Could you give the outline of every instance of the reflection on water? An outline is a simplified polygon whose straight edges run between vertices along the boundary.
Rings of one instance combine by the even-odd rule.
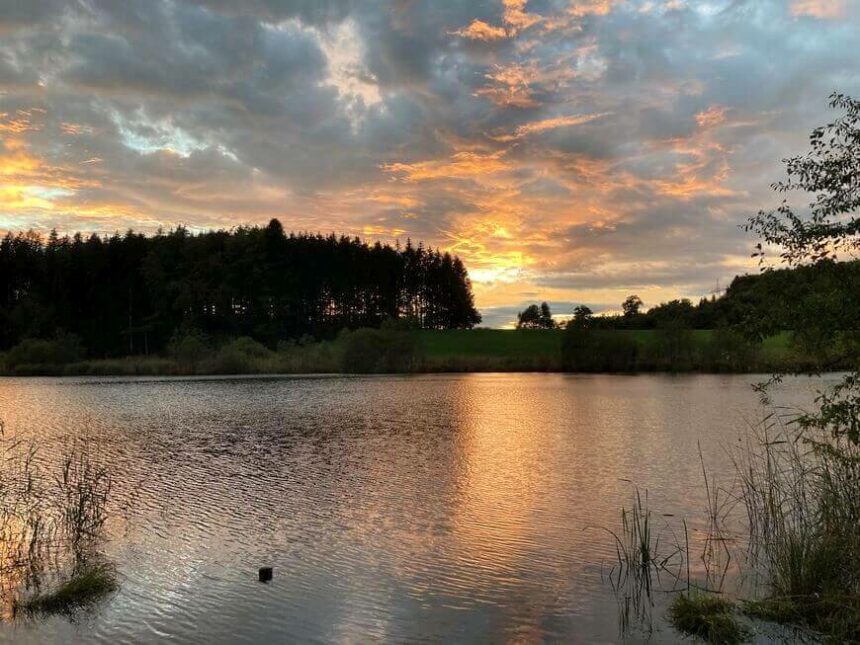
[[[10,431],[35,438],[44,463],[58,459],[63,442],[85,430],[97,439],[114,478],[106,555],[118,568],[122,589],[96,610],[72,622],[59,617],[32,624],[0,626],[0,639],[31,641],[83,639],[106,642],[144,642],[168,636],[179,642],[297,640],[438,640],[614,642],[620,638],[616,602],[602,565],[615,559],[614,545],[599,528],[617,525],[621,506],[629,502],[632,483],[649,491],[651,508],[700,517],[707,503],[698,458],[699,443],[714,478],[731,477],[731,464],[723,449],[745,432],[744,416],[755,417],[758,403],[748,377],[577,376],[512,374],[401,377],[100,380],[64,379],[0,379],[0,414]],[[811,401],[812,384],[794,380],[780,387],[778,403]],[[658,620],[651,638],[656,642],[675,640],[670,628]],[[263,586],[256,581],[259,566],[274,566],[274,582]]]

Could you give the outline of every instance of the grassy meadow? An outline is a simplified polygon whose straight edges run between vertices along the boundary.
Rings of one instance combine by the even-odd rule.
[[[756,372],[808,367],[803,354],[793,346],[790,333],[781,333],[753,346],[730,339],[713,330],[685,330],[680,337],[668,336],[659,330],[601,330],[579,350],[580,356],[572,358],[566,344],[571,336],[562,330],[422,330],[362,329],[339,334],[335,339],[317,342],[311,339],[281,344],[274,350],[246,337],[220,343],[209,338],[185,337],[174,344],[164,356],[143,356],[82,360],[62,360],[63,354],[42,346],[12,350],[0,358],[0,368],[4,374],[27,376],[67,375],[169,375],[224,374],[454,372],[546,372],[557,371],[584,372]]]
[[[477,329],[473,330],[424,330],[413,332],[423,353],[424,371],[581,371],[565,367],[562,360],[562,351],[565,334],[564,330],[514,330]],[[741,365],[728,369],[715,369],[706,357],[714,352],[715,330],[690,330],[688,341],[691,356],[687,365],[678,365],[676,369],[660,369],[658,365],[642,364],[639,369],[643,371],[726,371],[749,372],[788,368],[807,364],[802,354],[792,346],[792,333],[784,332],[765,339]],[[659,330],[607,330],[604,334],[636,345],[639,354],[659,353]],[[584,371],[630,371],[625,369],[583,370]]]

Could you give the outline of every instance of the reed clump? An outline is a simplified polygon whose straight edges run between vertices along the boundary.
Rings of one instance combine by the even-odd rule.
[[[14,612],[20,603],[16,600],[23,593],[35,588],[37,598],[43,598],[41,590],[45,580],[58,579],[65,580],[58,588],[43,597],[49,597],[58,592],[60,600],[79,595],[83,598],[96,597],[92,590],[104,586],[104,582],[111,570],[104,566],[91,565],[108,516],[108,505],[111,489],[111,477],[99,454],[98,444],[86,435],[69,441],[62,447],[58,467],[53,471],[40,458],[34,441],[7,436],[0,423],[0,605]]]
[[[736,486],[726,492],[708,477],[701,454],[708,505],[708,519],[701,557],[707,575],[704,583],[693,579],[690,566],[692,555],[685,520],[683,539],[658,539],[666,530],[654,531],[653,514],[637,491],[631,510],[622,509],[620,531],[614,534],[619,567],[639,583],[637,589],[650,601],[652,573],[670,573],[676,588],[668,591],[684,590],[671,603],[667,618],[679,631],[717,643],[738,643],[750,634],[737,617],[742,613],[749,617],[808,629],[835,642],[860,642],[860,448],[855,431],[854,410],[839,402],[833,414],[781,418],[773,413],[751,429],[748,439],[734,455],[737,477]],[[712,578],[713,563],[733,561],[730,543],[745,551],[733,560],[745,562],[743,577],[752,581],[752,598],[738,603],[719,595],[726,570]],[[621,610],[626,612],[632,596],[637,607],[647,603],[627,593]],[[723,529],[729,521],[740,531],[736,539]]]
[[[749,614],[767,619],[803,625],[824,633],[837,640],[860,641],[860,446],[845,432],[816,432],[808,424],[786,423],[775,417],[769,417],[738,460],[742,497],[748,518],[750,553],[753,564],[763,576],[768,594],[745,607]]]
[[[681,632],[701,639],[708,643],[731,645],[743,642],[749,635],[749,630],[738,620],[736,607],[732,602],[712,594],[695,592],[679,594],[675,597],[669,608],[669,620],[674,627]]]
[[[104,564],[88,564],[74,571],[71,576],[50,592],[38,593],[31,597],[15,603],[15,613],[22,612],[28,614],[68,614],[79,608],[84,608],[94,604],[118,589],[116,575],[112,567]]]

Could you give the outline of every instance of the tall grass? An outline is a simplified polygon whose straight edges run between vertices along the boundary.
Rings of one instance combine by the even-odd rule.
[[[0,423],[0,604],[9,616],[20,603],[24,595],[42,592],[47,584],[60,579],[69,584],[87,567],[97,548],[108,513],[108,503],[111,487],[110,475],[97,450],[97,445],[86,436],[72,440],[65,445],[57,467],[54,471],[37,459],[38,449],[34,442],[8,436]]]
[[[703,455],[699,452],[707,503],[703,533],[698,536],[701,552],[693,553],[685,520],[682,541],[667,526],[655,532],[653,513],[637,490],[631,508],[622,510],[619,532],[613,532],[618,566],[635,584],[617,585],[622,576],[613,581],[614,588],[624,590],[620,606],[623,623],[632,606],[647,606],[654,591],[681,592],[670,605],[669,619],[680,631],[705,637],[710,642],[736,642],[745,636],[732,602],[712,595],[722,591],[730,563],[735,563],[732,571],[742,574],[730,590],[733,597],[751,593],[742,608],[750,616],[811,629],[838,642],[860,642],[860,446],[849,433],[819,428],[771,413],[761,424],[751,427],[747,440],[732,453],[738,480],[728,490],[720,487],[707,472]],[[668,574],[674,585],[655,587],[651,579],[654,574]],[[704,580],[691,570],[698,559],[704,572]],[[726,532],[729,525],[737,528],[738,533]]]
[[[618,530],[601,527],[613,538],[616,555],[615,565],[609,570],[608,580],[619,601],[619,619],[621,632],[626,634],[634,622],[650,630],[652,614],[654,593],[676,588],[688,563],[687,555],[689,551],[678,538],[675,532],[665,520],[660,522],[649,506],[648,492],[642,493],[638,488],[634,488],[632,505],[621,509],[621,522]],[[668,579],[668,585],[664,584],[664,579]]]
[[[748,522],[752,562],[763,577],[767,593],[758,601],[750,605],[750,611],[761,616],[804,624],[842,640],[860,641],[860,446],[835,432],[811,437],[808,429],[771,415],[758,430],[737,461]]]

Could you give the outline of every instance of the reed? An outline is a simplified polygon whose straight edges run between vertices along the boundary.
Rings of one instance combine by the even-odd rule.
[[[838,640],[860,641],[860,476],[860,446],[837,433],[811,436],[809,430],[772,414],[756,431],[737,461],[749,530],[750,558],[762,577],[767,594],[746,606],[748,613],[764,618],[808,626]]]
[[[100,565],[97,571],[90,565],[108,515],[108,505],[111,488],[110,474],[101,459],[95,442],[86,434],[69,442],[64,447],[55,473],[38,458],[38,449],[33,441],[8,436],[0,423],[0,550],[0,604],[7,609],[23,608],[34,598],[46,598],[55,593],[59,593],[58,599],[69,599],[79,592],[91,598],[93,578],[106,575],[107,569]],[[43,592],[45,581],[62,580],[60,586],[53,591]],[[34,592],[31,599],[20,600],[25,595]]]
[[[656,533],[653,524],[655,515],[637,490],[630,509],[622,509],[620,530],[614,536],[618,569],[634,579],[644,599],[626,592],[620,605],[622,613],[628,613],[632,598],[636,607],[648,605],[652,591],[651,575],[663,573],[675,577],[675,588],[661,591],[680,592],[671,602],[667,618],[680,631],[713,642],[738,643],[749,634],[738,619],[738,604],[720,595],[730,563],[744,562],[743,578],[752,580],[752,597],[740,602],[740,609],[749,617],[806,628],[837,642],[860,642],[860,447],[847,432],[817,431],[808,424],[798,423],[798,416],[771,414],[749,430],[748,439],[733,455],[737,476],[736,486],[726,491],[708,474],[700,447],[699,452],[707,503],[701,554],[692,552],[685,518],[682,542],[667,527]],[[704,581],[692,579],[691,562],[700,557],[705,573]],[[724,530],[729,523],[740,528],[737,538]],[[656,539],[661,533],[672,539]]]
[[[15,603],[15,613],[36,614],[68,614],[79,608],[87,607],[97,602],[118,589],[118,585],[114,569],[104,564],[88,564],[73,572],[71,576],[51,591],[36,594],[26,599]]]

